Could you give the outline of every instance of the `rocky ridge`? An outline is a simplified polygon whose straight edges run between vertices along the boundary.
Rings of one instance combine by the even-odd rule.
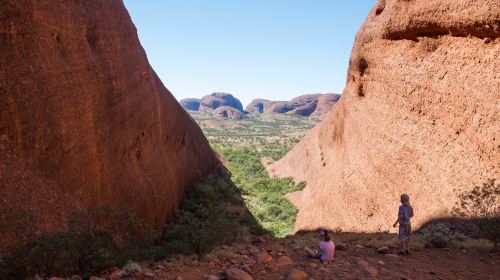
[[[127,206],[145,222],[160,229],[174,212],[184,195],[184,190],[215,170],[219,163],[201,130],[163,85],[149,64],[138,39],[136,30],[121,0],[62,1],[6,0],[0,6],[0,132],[0,246],[32,237],[41,232],[66,229],[67,218],[74,210],[109,205],[114,207]]]
[[[288,196],[299,209],[295,230],[326,227],[349,231],[380,231],[389,229],[398,206],[400,193],[408,193],[416,210],[413,225],[417,227],[430,219],[449,216],[459,193],[500,175],[500,139],[498,135],[500,88],[499,64],[500,56],[500,1],[459,0],[455,1],[416,1],[378,0],[357,35],[351,55],[346,86],[341,99],[323,121],[313,129],[282,159],[269,167],[272,173],[282,176],[292,176],[298,181],[306,181],[308,186],[303,190]]]

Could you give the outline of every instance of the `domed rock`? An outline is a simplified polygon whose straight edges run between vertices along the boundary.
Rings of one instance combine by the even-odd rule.
[[[498,130],[500,114],[498,107],[500,80],[498,73],[498,56],[500,52],[499,1],[459,0],[412,1],[378,0],[357,35],[351,54],[346,86],[341,98],[322,122],[313,129],[283,158],[269,167],[276,175],[291,176],[296,180],[308,182],[303,190],[287,195],[299,210],[294,230],[323,227],[336,228],[346,231],[374,231],[389,230],[388,220],[392,219],[401,193],[408,193],[412,204],[420,209],[411,222],[416,227],[431,219],[448,215],[457,201],[457,195],[499,175],[500,141]]]
[[[11,223],[14,216],[27,215],[32,217],[27,234],[64,229],[70,212],[82,208],[95,208],[107,205],[119,207],[126,206],[143,221],[157,229],[163,227],[183,198],[185,189],[215,170],[219,163],[201,130],[163,85],[149,64],[137,36],[136,30],[122,2],[118,0],[54,1],[27,0],[23,1],[5,0],[1,4],[0,31],[2,39],[0,46],[0,147],[0,197],[7,199],[0,204],[0,224],[2,245],[34,236],[16,236]]]
[[[286,112],[286,114],[293,115],[306,116],[310,116],[316,109],[318,103],[318,99],[312,101],[294,109],[290,111]]]
[[[228,93],[224,93],[216,92],[205,96],[201,99],[200,108],[199,110],[202,112],[211,112],[216,109],[222,106],[228,106],[240,111],[243,112],[243,107],[240,101],[232,95]]]
[[[199,111],[201,100],[202,99],[191,98],[187,98],[179,101],[179,103],[184,109],[192,111]]]
[[[223,107],[219,107],[212,112],[213,115],[219,118],[224,119],[244,119],[249,117],[242,112],[232,107],[226,106],[221,106]]]
[[[311,115],[311,116],[318,117],[324,117],[332,108],[338,101],[342,95],[338,94],[331,93],[329,94],[325,94],[321,96],[317,99],[317,105],[314,111]]]
[[[249,112],[250,113],[255,113],[260,114],[258,113],[263,113],[267,110],[268,110],[271,105],[275,103],[275,101],[272,101],[264,99],[254,99],[245,107],[245,111]]]

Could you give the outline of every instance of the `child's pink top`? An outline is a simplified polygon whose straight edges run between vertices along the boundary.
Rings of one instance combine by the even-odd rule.
[[[331,261],[334,259],[335,246],[333,241],[326,242],[322,241],[321,241],[319,245],[321,250],[321,253],[320,258],[322,262],[326,262]]]

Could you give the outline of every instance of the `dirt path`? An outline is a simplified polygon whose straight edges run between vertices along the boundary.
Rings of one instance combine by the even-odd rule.
[[[224,247],[206,257],[204,261],[199,262],[193,257],[179,257],[145,266],[143,272],[123,279],[206,279],[210,274],[224,280],[224,270],[231,267],[235,267],[247,271],[255,279],[286,279],[289,272],[293,269],[298,269],[307,273],[307,279],[365,279],[369,278],[378,279],[500,279],[500,254],[455,248],[451,249],[434,249],[416,248],[410,256],[400,257],[395,255],[396,249],[392,244],[388,254],[379,254],[372,240],[363,240],[354,238],[356,241],[346,241],[346,250],[337,250],[335,261],[329,265],[324,265],[315,260],[305,257],[301,248],[317,241],[310,235],[299,235],[284,239],[268,238],[252,244],[240,244],[234,247]],[[256,261],[256,253],[266,251],[272,256],[273,260],[264,264]],[[293,264],[280,266],[278,260],[283,254],[293,259]],[[380,239],[379,243],[387,243],[386,239]]]

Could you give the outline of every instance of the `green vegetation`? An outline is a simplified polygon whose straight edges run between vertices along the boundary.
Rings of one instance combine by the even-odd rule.
[[[247,209],[242,198],[239,190],[233,184],[228,174],[223,174],[217,178],[200,183],[188,192],[184,201],[177,213],[176,217],[171,223],[167,224],[165,235],[165,247],[167,252],[189,254],[194,253],[200,258],[217,246],[225,244],[229,244],[237,240],[244,241],[249,241],[253,234],[261,234],[265,233],[260,227]]]
[[[194,119],[199,123],[212,146],[224,156],[232,176],[233,181],[242,194],[248,208],[260,225],[278,237],[283,237],[292,233],[297,210],[285,197],[285,194],[302,189],[304,184],[296,184],[289,178],[270,178],[262,162],[278,160],[286,154],[318,121],[317,119],[294,116],[281,115],[269,116],[255,116],[242,120],[218,120],[207,114],[191,112]]]

